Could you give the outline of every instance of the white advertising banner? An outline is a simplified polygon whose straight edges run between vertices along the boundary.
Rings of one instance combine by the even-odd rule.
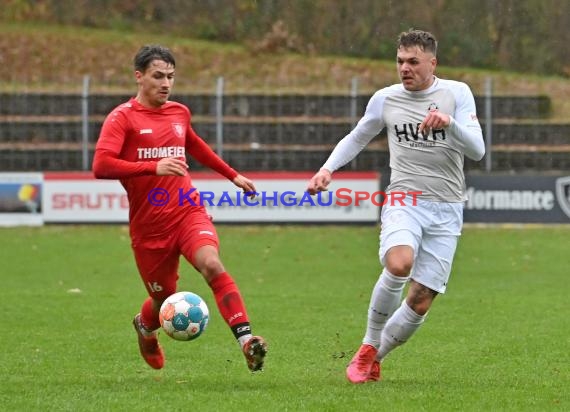
[[[210,173],[192,173],[193,182],[200,194],[199,199],[213,217],[215,222],[225,223],[331,222],[378,222],[379,202],[383,201],[379,191],[379,174],[372,172],[337,172],[329,191],[312,197],[305,193],[306,185],[312,174],[308,173],[246,173],[256,183],[257,195],[253,198],[247,197],[228,180],[218,175]],[[128,223],[128,203],[125,191],[118,181],[97,180],[89,173],[45,173],[43,198],[45,222],[67,222],[71,223],[90,222],[107,222]],[[189,202],[189,193],[170,193],[165,200],[163,188],[155,188],[156,193],[148,193],[149,204],[160,208],[164,201],[180,203]]]
[[[100,222],[119,223],[128,222],[128,201],[124,189],[118,181],[112,180],[97,180],[89,173],[45,173],[45,179],[43,195],[44,219],[46,223],[61,223]]]
[[[0,173],[0,226],[11,226],[28,225],[35,226],[43,224],[42,213],[42,193],[43,177],[42,173]]]

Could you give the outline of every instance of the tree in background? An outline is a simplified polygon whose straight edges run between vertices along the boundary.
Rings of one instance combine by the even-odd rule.
[[[136,31],[144,29],[202,39],[248,44],[254,51],[275,53],[283,51],[388,59],[393,59],[393,48],[396,36],[411,27],[433,31],[447,51],[440,58],[442,64],[453,66],[468,66],[570,76],[570,0],[434,0],[430,1],[368,0],[171,0],[167,3],[148,0],[4,0],[1,19],[5,21],[35,21]],[[288,47],[274,47],[277,42]]]

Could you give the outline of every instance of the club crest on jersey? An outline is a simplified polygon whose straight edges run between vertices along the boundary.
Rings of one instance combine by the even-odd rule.
[[[430,103],[428,107],[428,111],[431,111],[438,110],[438,106],[437,105],[435,102],[431,102],[433,103]]]
[[[182,138],[184,138],[184,125],[180,123],[172,123],[172,126],[173,130],[177,137]]]

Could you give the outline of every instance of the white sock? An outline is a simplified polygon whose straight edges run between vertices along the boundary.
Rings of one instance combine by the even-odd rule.
[[[424,321],[428,313],[422,316],[414,312],[407,304],[405,300],[403,300],[402,304],[389,320],[384,329],[381,336],[381,343],[379,351],[376,358],[381,361],[395,348],[403,344],[411,337]]]
[[[251,339],[253,335],[252,334],[248,334],[246,335],[241,336],[238,338],[238,342],[241,348],[242,346],[242,349],[244,345]]]
[[[410,277],[399,277],[392,274],[384,269],[372,292],[368,314],[367,327],[363,343],[371,345],[378,349],[381,342],[381,335],[387,321],[392,315],[397,308],[401,300],[403,290],[409,278]]]

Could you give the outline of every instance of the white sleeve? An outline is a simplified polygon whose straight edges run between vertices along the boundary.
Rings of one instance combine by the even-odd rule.
[[[456,139],[454,142],[467,157],[473,160],[478,161],[482,159],[485,153],[485,146],[481,127],[477,119],[475,101],[470,89],[466,84],[462,83],[457,100],[455,116],[450,116],[451,121],[449,127],[450,132]]]
[[[372,96],[367,105],[365,113],[353,130],[340,141],[333,150],[327,160],[322,167],[332,172],[337,170],[355,158],[375,136],[377,136],[384,127],[384,123],[382,118],[383,104],[385,97],[378,92]]]

